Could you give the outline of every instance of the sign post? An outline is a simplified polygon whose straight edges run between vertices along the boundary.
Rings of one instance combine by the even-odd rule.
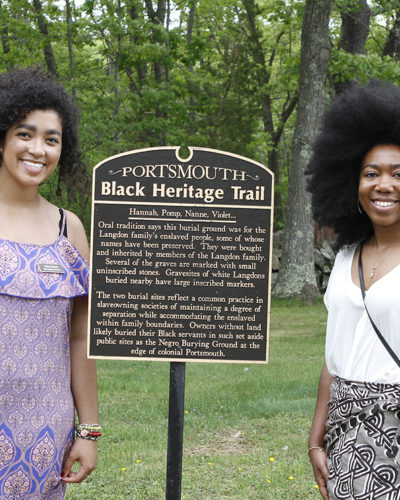
[[[268,349],[273,207],[273,174],[262,164],[237,155],[205,148],[190,148],[190,156],[184,159],[179,156],[179,147],[163,147],[131,151],[106,159],[94,168],[91,239],[91,267],[88,356],[94,358],[171,361],[167,499],[180,498],[180,473],[182,461],[183,412],[185,362],[267,363]],[[180,458],[177,451],[180,445]]]
[[[180,500],[181,496],[182,468],[183,446],[184,410],[185,372],[186,363],[182,362],[170,362],[170,369],[169,411],[168,430],[167,468],[166,500]]]

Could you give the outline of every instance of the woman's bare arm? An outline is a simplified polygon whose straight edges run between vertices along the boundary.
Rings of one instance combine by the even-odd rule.
[[[309,437],[308,447],[313,449],[309,451],[310,458],[313,468],[315,478],[319,487],[319,490],[324,500],[328,500],[327,484],[328,478],[327,458],[326,453],[318,448],[325,448],[324,438],[327,418],[328,414],[328,404],[330,397],[330,386],[334,378],[329,372],[325,364],[321,372],[318,390],[316,406],[313,420]]]

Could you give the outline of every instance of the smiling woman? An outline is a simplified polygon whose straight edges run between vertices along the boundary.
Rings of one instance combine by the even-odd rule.
[[[33,68],[0,75],[0,403],[0,498],[20,498],[63,499],[67,482],[82,482],[96,466],[97,458],[96,440],[100,437],[97,406],[96,370],[94,361],[86,359],[88,263],[88,244],[82,224],[76,216],[53,205],[39,195],[39,186],[60,166],[61,175],[68,169],[73,170],[80,160],[76,134],[77,115],[74,103],[62,87],[48,75]],[[76,426],[76,441],[74,430],[75,408],[81,423]],[[80,462],[80,470],[72,471],[73,462]]]
[[[28,113],[22,123],[18,123],[10,128],[5,135],[4,145],[0,150],[3,154],[2,168],[0,170],[0,179],[3,189],[20,189],[26,186],[30,186],[34,189],[48,178],[56,168],[61,154],[62,142],[62,124],[59,116],[55,111],[45,110],[35,110]]]
[[[315,413],[309,440],[309,453],[321,495],[325,500],[370,498],[377,499],[400,498],[400,413],[397,403],[400,399],[400,338],[397,327],[400,323],[400,295],[397,288],[400,278],[400,89],[390,84],[376,81],[364,88],[358,86],[336,98],[324,118],[322,131],[314,146],[314,153],[308,168],[314,215],[319,223],[335,228],[339,249],[324,300],[328,310],[325,355],[325,365],[321,373]]]

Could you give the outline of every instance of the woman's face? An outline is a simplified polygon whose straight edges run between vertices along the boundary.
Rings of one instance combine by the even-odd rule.
[[[358,192],[360,203],[374,226],[390,226],[396,224],[400,225],[400,147],[395,145],[378,145],[366,154],[363,160],[360,175]]]
[[[23,186],[37,186],[47,179],[57,166],[61,154],[62,142],[62,125],[59,115],[53,110],[35,110],[28,113],[22,121],[12,126],[7,132],[4,140],[2,165],[0,170],[1,176],[8,175]]]

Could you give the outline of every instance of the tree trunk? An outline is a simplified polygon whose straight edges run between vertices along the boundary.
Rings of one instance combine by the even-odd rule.
[[[44,54],[47,67],[49,72],[57,76],[58,72],[57,70],[57,66],[53,50],[51,44],[49,40],[49,35],[46,22],[42,12],[42,6],[40,0],[33,0],[33,5],[35,12],[37,16],[38,25],[39,29],[45,40],[44,50]]]
[[[142,61],[135,63],[135,67],[137,75],[137,84],[135,80],[135,76],[131,67],[126,65],[124,68],[129,80],[129,88],[133,94],[137,94],[142,98],[142,89],[147,73],[147,66],[145,62]],[[138,10],[136,5],[133,2],[127,9],[128,14],[133,21],[137,21],[140,19]],[[133,46],[140,45],[140,37],[136,34],[130,34],[130,41]]]
[[[112,62],[114,74],[114,90],[115,104],[113,112],[113,118],[115,121],[119,118],[120,112],[120,107],[119,70],[119,66],[122,47],[122,35],[119,33],[117,33],[117,48],[116,52],[112,58]],[[120,134],[119,128],[117,129],[114,136],[114,140],[119,150]],[[121,0],[117,0],[117,15],[120,20],[122,16]]]
[[[73,53],[72,32],[72,26],[73,22],[72,19],[71,4],[70,0],[66,0],[66,13],[67,35],[67,39],[69,59],[69,67],[71,80],[75,78],[75,74],[74,57]],[[75,99],[76,93],[74,85],[72,91],[74,97]]]
[[[187,33],[186,42],[189,47],[192,42],[194,23],[195,23],[196,7],[196,0],[192,0],[190,3],[190,8],[188,16],[187,27]],[[193,95],[190,95],[189,104],[190,128],[190,135],[194,136],[196,132],[196,115],[194,109],[195,105],[195,101]],[[189,62],[188,69],[192,76],[194,73],[194,68],[192,63]]]
[[[283,126],[289,118],[295,107],[297,100],[297,95],[294,99],[283,111],[280,120],[279,126],[275,128],[272,110],[271,95],[267,90],[275,57],[275,49],[273,49],[267,62],[262,42],[262,34],[258,28],[256,22],[258,12],[258,8],[253,0],[242,0],[246,12],[248,24],[248,37],[252,55],[255,65],[260,69],[256,72],[259,91],[259,101],[262,111],[263,126],[264,130],[272,139],[271,149],[268,153],[268,166],[274,174],[275,184],[279,184],[281,176],[278,152],[278,146],[283,130]],[[275,192],[275,220],[283,221],[282,207],[282,201],[280,192]],[[283,33],[283,32],[277,35],[276,44],[277,46]]]
[[[393,26],[391,29],[383,51],[383,56],[389,55],[389,56],[393,57],[396,61],[400,61],[400,9],[396,13],[396,18]]]
[[[159,26],[164,26],[167,9],[166,0],[157,0],[157,11],[154,10],[152,0],[145,0],[145,2],[149,19],[154,26],[152,34],[152,42],[155,44],[164,44],[167,52],[167,46],[163,41],[162,37],[160,37],[159,32],[156,28]],[[163,61],[159,58],[154,61],[154,74],[157,84],[166,83],[167,69]],[[167,141],[166,127],[163,127],[163,131],[159,133],[158,141],[160,145],[165,145]],[[166,120],[166,113],[157,106],[155,112],[156,117],[164,121]]]
[[[366,0],[358,0],[358,7],[352,11],[346,11],[341,13],[342,22],[341,29],[341,37],[338,45],[338,49],[342,49],[351,54],[365,54],[365,45],[369,32],[371,11]],[[335,83],[335,91],[338,94],[355,85],[356,81],[354,80],[349,80],[345,81],[339,81]]]
[[[306,179],[304,171],[311,155],[311,146],[317,133],[325,101],[325,87],[330,54],[329,23],[331,4],[331,0],[307,0],[305,10],[302,29],[301,48],[301,60],[299,86],[299,98],[293,148],[293,162],[289,178],[289,190],[281,266],[274,292],[275,296],[287,298],[299,298],[309,303],[313,302],[318,293],[314,264],[314,223],[312,219],[310,194],[306,190]]]
[[[0,34],[3,53],[3,54],[7,54],[10,52],[9,43],[9,35],[6,17],[6,13],[5,9],[1,0],[0,1],[0,12],[2,23],[1,21]],[[10,69],[9,64],[8,64],[6,69]]]
[[[144,0],[147,8],[147,12],[149,19],[154,26],[160,25],[164,26],[165,19],[166,13],[166,0],[158,0],[157,5],[157,11],[155,11],[152,4],[152,0]],[[166,69],[163,62],[160,60],[154,62],[154,70],[155,78],[158,83],[165,81]],[[153,34],[152,37],[153,43],[163,43],[158,34],[157,30],[153,30]]]

